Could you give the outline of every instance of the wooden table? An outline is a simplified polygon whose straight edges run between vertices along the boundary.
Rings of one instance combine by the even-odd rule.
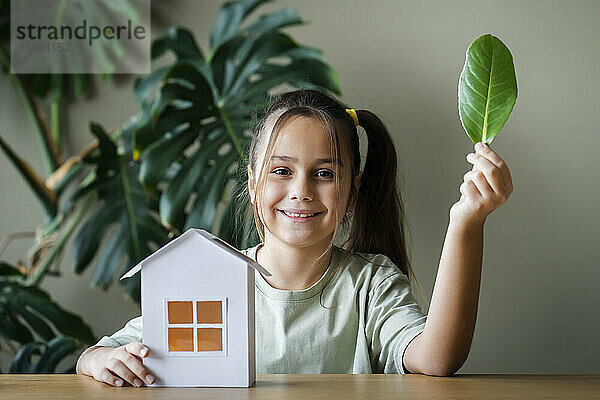
[[[306,400],[329,399],[374,399],[459,399],[463,400],[476,399],[600,399],[600,375],[484,375],[460,374],[450,377],[435,377],[420,375],[258,375],[256,385],[250,388],[172,388],[126,387],[116,388],[81,375],[8,375],[0,375],[0,399],[58,399],[62,400],[75,399],[91,400],[96,399],[178,399],[281,399],[288,400],[299,399]]]

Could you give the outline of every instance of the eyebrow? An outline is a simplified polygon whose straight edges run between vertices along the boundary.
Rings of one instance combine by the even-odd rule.
[[[277,159],[278,160],[289,162],[289,161],[293,162],[297,162],[297,158],[288,156],[280,155],[272,155],[271,160]],[[327,163],[333,163],[333,160],[330,158],[317,158],[316,160],[318,164]],[[337,163],[341,166],[343,165],[341,162]]]

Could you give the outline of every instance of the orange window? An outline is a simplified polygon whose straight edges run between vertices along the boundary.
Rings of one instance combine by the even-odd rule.
[[[193,328],[168,328],[168,335],[169,351],[194,351],[193,332]]]
[[[167,323],[168,351],[173,352],[199,352],[224,351],[224,341],[223,334],[226,329],[223,316],[224,306],[222,300],[205,301],[187,300],[177,300],[167,300]]]
[[[193,323],[193,310],[192,301],[168,301],[168,322],[171,324],[176,324]]]
[[[222,328],[198,328],[197,331],[198,347],[198,351],[223,351],[222,338]]]
[[[197,301],[197,323],[222,323],[222,301]]]

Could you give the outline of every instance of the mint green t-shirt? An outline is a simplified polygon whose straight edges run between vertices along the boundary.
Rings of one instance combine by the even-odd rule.
[[[259,272],[255,272],[255,314],[256,374],[284,374],[353,373],[358,374],[381,373],[407,373],[402,362],[403,354],[410,341],[424,330],[426,319],[413,296],[408,279],[388,257],[380,254],[352,253],[334,245],[329,266],[321,278],[309,288],[297,291],[281,290],[272,287]],[[142,339],[142,316],[131,319],[121,330],[110,336],[105,336],[95,345],[116,347]],[[254,260],[260,245],[241,251]]]

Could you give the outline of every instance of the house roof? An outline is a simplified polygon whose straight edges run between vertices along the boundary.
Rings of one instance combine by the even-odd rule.
[[[186,231],[179,237],[171,241],[141,261],[122,276],[120,280],[131,277],[141,270],[142,266],[153,258],[157,256],[175,243],[186,238],[188,238],[193,235],[199,235],[207,239],[209,243],[213,244],[219,248],[244,261],[250,266],[257,270],[267,277],[272,275],[258,263],[221,239],[202,229],[191,228]]]

